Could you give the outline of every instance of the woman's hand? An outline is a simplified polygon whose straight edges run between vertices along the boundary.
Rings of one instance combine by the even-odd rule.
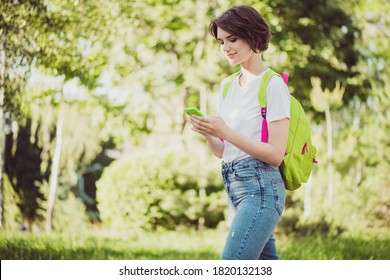
[[[206,138],[212,136],[217,138],[224,139],[226,135],[230,129],[226,124],[222,118],[218,116],[206,117],[201,117],[194,115],[192,115],[189,119],[189,121],[192,125],[192,130],[206,137]]]
[[[201,117],[193,115],[188,119],[192,126],[192,130],[204,136],[208,145],[211,150],[218,158],[222,158],[224,149],[223,135],[225,135],[224,130],[229,129],[229,128],[225,123],[220,117]]]

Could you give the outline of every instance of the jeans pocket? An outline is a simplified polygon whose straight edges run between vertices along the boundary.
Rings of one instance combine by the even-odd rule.
[[[257,179],[258,177],[258,173],[256,168],[252,167],[241,167],[243,168],[239,168],[234,171],[234,178],[237,180],[244,181]]]

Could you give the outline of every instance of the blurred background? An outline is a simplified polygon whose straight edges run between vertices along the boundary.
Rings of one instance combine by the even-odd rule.
[[[222,79],[240,68],[230,66],[219,50],[219,45],[207,32],[211,20],[233,5],[240,4],[251,5],[261,12],[269,24],[273,35],[268,51],[262,55],[266,65],[280,72],[285,71],[290,74],[289,87],[292,94],[300,100],[311,121],[318,162],[308,183],[295,192],[288,192],[286,208],[277,230],[279,234],[322,234],[336,236],[340,234],[376,230],[389,237],[390,215],[390,126],[389,23],[390,3],[383,0],[266,0],[262,1],[116,0],[1,0],[0,9],[0,222],[1,231],[42,233],[133,232],[190,229],[195,231],[216,230],[227,227],[229,219],[220,171],[220,161],[209,152],[202,137],[192,132],[183,112],[183,107],[196,106],[209,115],[217,114],[219,84]]]

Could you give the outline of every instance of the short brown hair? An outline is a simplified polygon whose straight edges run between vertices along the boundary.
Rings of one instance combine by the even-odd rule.
[[[261,14],[255,9],[252,7],[243,5],[241,6],[235,6],[226,11],[220,16],[211,22],[209,28],[210,34],[217,39],[217,29],[218,27],[231,34],[247,42],[254,52],[263,52],[268,49],[268,45],[271,38],[271,33],[268,25]]]

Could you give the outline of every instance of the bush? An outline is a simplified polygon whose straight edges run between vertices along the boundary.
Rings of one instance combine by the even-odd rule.
[[[331,218],[324,215],[314,215],[311,217],[304,218],[303,211],[303,201],[294,193],[288,192],[286,200],[286,208],[278,225],[278,229],[282,234],[289,235],[294,234],[297,236],[304,237],[316,235],[327,236],[338,236],[346,229]]]
[[[53,214],[53,230],[57,232],[66,233],[73,233],[78,234],[86,232],[93,227],[90,222],[83,202],[72,193],[70,192],[65,199],[57,199],[56,202]]]
[[[213,163],[210,167],[200,166],[193,156],[188,154],[168,152],[150,153],[135,153],[129,158],[124,158],[116,161],[106,168],[101,178],[97,183],[97,201],[102,220],[105,225],[115,230],[144,229],[148,230],[158,228],[173,229],[178,225],[197,226],[200,218],[203,217],[206,225],[214,228],[223,218],[223,213],[225,205],[222,183],[217,165]],[[203,186],[204,192],[200,191]]]
[[[312,236],[331,236],[335,237],[339,235],[346,230],[342,227],[330,221],[327,221],[324,217],[314,220],[301,221],[298,215],[294,214],[284,215],[278,225],[278,229],[284,234],[289,235],[293,234],[301,237]]]
[[[8,179],[8,176],[5,175],[3,178],[4,180],[4,209],[5,229],[14,231],[18,230],[20,226],[23,222],[23,219],[20,210],[17,205],[20,203],[20,200],[15,192],[12,187]]]

